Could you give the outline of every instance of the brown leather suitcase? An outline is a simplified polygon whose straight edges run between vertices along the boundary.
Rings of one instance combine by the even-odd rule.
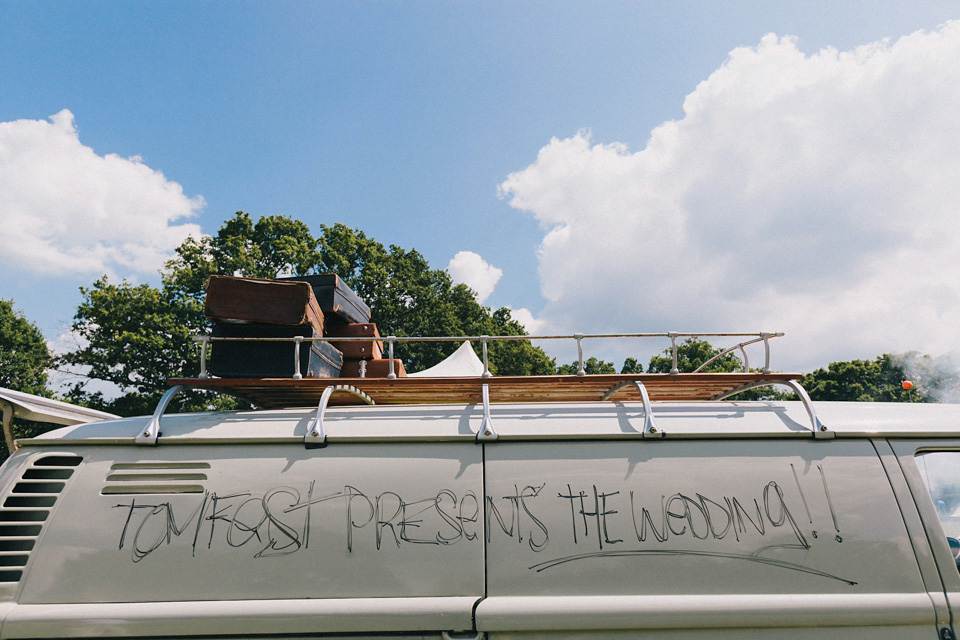
[[[364,378],[387,378],[389,371],[389,359],[385,358],[383,359],[376,359],[366,360],[366,370]],[[345,359],[342,366],[340,376],[347,378],[360,378],[360,359]],[[398,377],[407,377],[402,361],[398,359],[393,359],[394,371]]]
[[[379,340],[380,335],[375,323],[351,323],[347,324],[327,326],[327,337],[365,337],[371,339],[362,341],[335,341],[330,343],[342,352],[346,359],[381,359],[383,352],[383,342]]]
[[[368,337],[372,339],[380,339],[381,337],[376,323],[367,322],[369,323],[352,323],[337,325],[332,325],[327,328],[327,335],[337,337]]]
[[[282,282],[294,281],[307,282],[313,289],[314,294],[324,314],[328,324],[365,323],[370,323],[371,312],[369,306],[364,303],[355,292],[350,289],[337,274],[330,273],[277,279]]]
[[[293,281],[284,281],[212,275],[207,279],[206,288],[205,315],[212,320],[232,320],[294,326],[308,324],[321,336],[324,332],[324,315],[310,284]]]

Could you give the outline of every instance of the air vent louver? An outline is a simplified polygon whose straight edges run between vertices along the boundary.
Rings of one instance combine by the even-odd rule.
[[[211,468],[208,462],[144,462],[142,463],[117,463],[112,465],[100,494],[107,495],[169,494],[204,493],[204,487],[201,483],[207,480],[206,470]]]
[[[14,583],[20,580],[32,550],[52,507],[83,458],[77,456],[46,456],[35,460],[23,473],[20,479],[13,487],[0,508],[0,583]]]

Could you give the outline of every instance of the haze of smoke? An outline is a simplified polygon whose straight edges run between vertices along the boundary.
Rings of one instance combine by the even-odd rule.
[[[916,352],[890,355],[892,363],[902,368],[906,378],[915,384],[920,392],[934,401],[948,403],[960,403],[960,352],[955,351],[934,357]]]

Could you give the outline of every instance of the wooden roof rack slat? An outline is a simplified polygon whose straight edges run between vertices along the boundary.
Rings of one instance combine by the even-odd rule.
[[[642,401],[642,396],[634,383],[640,381],[644,386],[651,401],[693,401],[714,399],[745,385],[763,386],[800,379],[801,373],[700,373],[696,374],[622,374],[526,376],[507,376],[448,378],[272,378],[268,379],[184,378],[169,379],[170,384],[231,394],[264,408],[316,406],[324,390],[330,385],[348,385],[361,390],[378,405],[474,403],[482,403],[482,385],[488,384],[492,403],[523,402],[594,402],[603,400],[624,401]],[[330,405],[354,404],[359,401],[349,395],[330,398]]]

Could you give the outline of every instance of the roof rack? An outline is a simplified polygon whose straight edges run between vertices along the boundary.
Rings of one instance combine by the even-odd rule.
[[[212,389],[238,396],[265,408],[315,405],[326,386],[339,384],[362,388],[379,404],[415,403],[479,402],[482,382],[490,382],[499,402],[519,402],[535,400],[568,401],[594,401],[600,399],[634,399],[631,384],[642,380],[645,390],[635,392],[642,396],[649,390],[654,400],[702,400],[718,398],[746,385],[765,386],[780,380],[796,380],[800,374],[772,373],[770,367],[770,338],[784,336],[782,332],[729,333],[688,333],[672,331],[659,333],[631,333],[499,336],[385,337],[389,373],[386,378],[304,378],[300,369],[302,343],[368,341],[369,337],[319,337],[245,338],[202,336],[193,338],[200,346],[200,371],[197,378],[170,379],[170,384]],[[578,349],[577,370],[575,376],[492,376],[489,366],[488,349],[489,342],[515,341],[574,340]],[[670,341],[671,369],[669,374],[611,374],[587,375],[584,366],[583,341],[598,339],[646,339],[667,337]],[[293,374],[288,378],[211,378],[206,369],[207,351],[211,343],[221,341],[244,342],[287,342],[292,346]],[[419,342],[465,342],[480,342],[482,355],[483,371],[479,377],[398,377],[395,370],[394,343]],[[679,374],[677,338],[726,337],[741,338],[737,344],[721,351],[691,374]],[[734,352],[743,360],[744,373],[702,373],[703,369],[719,358]],[[761,342],[764,346],[763,368],[758,372],[751,372],[746,347]],[[332,403],[341,404],[354,401],[341,397]]]
[[[750,371],[750,362],[745,347],[760,342],[764,344],[764,360],[763,373],[770,373],[770,339],[783,336],[784,332],[720,333],[688,333],[671,331],[660,333],[575,334],[534,336],[526,335],[490,336],[416,336],[389,336],[377,339],[387,343],[389,366],[388,379],[397,379],[394,361],[394,344],[405,342],[480,342],[484,369],[481,377],[491,377],[488,356],[488,346],[490,342],[507,341],[576,340],[578,354],[578,369],[576,375],[584,377],[583,339],[615,339],[634,338],[638,339],[669,338],[671,342],[672,374],[679,374],[677,337],[738,337],[746,339],[722,351],[701,365],[694,373],[699,372],[711,363],[724,356],[739,351],[746,371]],[[293,379],[303,379],[300,369],[300,352],[303,343],[324,342],[368,342],[370,337],[319,337],[313,338],[301,336],[289,337],[217,337],[206,334],[191,338],[201,346],[199,379],[209,378],[206,368],[207,351],[211,342],[286,342],[292,345],[291,355],[294,365]]]
[[[644,411],[643,438],[661,438],[667,435],[657,425],[652,405],[654,401],[721,400],[744,390],[773,385],[784,385],[796,392],[810,417],[810,433],[815,438],[831,438],[835,435],[819,419],[808,395],[798,382],[799,374],[700,373],[696,374],[610,374],[579,376],[557,376],[442,378],[296,379],[170,379],[172,386],[160,401],[146,428],[135,438],[138,444],[156,444],[160,433],[160,420],[174,395],[187,388],[213,391],[246,399],[265,408],[303,407],[317,403],[317,413],[305,438],[306,446],[326,446],[323,418],[329,405],[384,404],[443,404],[448,403],[483,404],[483,420],[476,436],[478,441],[498,439],[491,415],[491,397],[500,403],[519,402],[556,402],[641,401]]]
[[[656,422],[651,403],[655,401],[685,401],[722,400],[745,390],[774,385],[785,385],[797,394],[810,416],[812,434],[816,439],[834,436],[819,419],[806,392],[797,382],[801,373],[771,373],[769,339],[783,333],[665,333],[528,336],[388,337],[382,339],[387,342],[392,378],[304,378],[299,371],[299,350],[302,342],[325,341],[329,338],[214,338],[206,335],[196,339],[201,345],[201,374],[196,378],[178,378],[168,380],[173,386],[161,400],[146,428],[135,440],[141,444],[157,444],[160,419],[173,396],[185,388],[207,390],[236,396],[264,408],[317,406],[317,414],[304,442],[309,446],[324,446],[323,416],[328,405],[366,404],[439,404],[452,403],[483,404],[484,418],[477,435],[478,440],[495,440],[497,436],[490,413],[491,398],[496,402],[562,402],[641,401],[645,410],[643,437],[661,437],[665,435]],[[210,342],[220,340],[257,341],[289,341],[294,345],[295,373],[291,378],[210,378],[205,369],[206,349]],[[576,375],[529,376],[492,376],[488,367],[487,346],[489,342],[504,340],[551,340],[575,339],[578,347],[578,371]],[[480,341],[482,347],[484,372],[478,377],[395,377],[393,362],[394,342]],[[667,338],[671,340],[672,368],[671,373],[643,374],[585,374],[582,345],[583,340],[596,338]],[[740,337],[746,339],[720,353],[693,373],[679,373],[677,366],[677,337]],[[739,351],[747,373],[702,373],[702,369],[715,359]],[[760,342],[764,344],[764,366],[761,372],[750,372],[745,347]],[[336,337],[337,341],[362,340],[366,338]]]

